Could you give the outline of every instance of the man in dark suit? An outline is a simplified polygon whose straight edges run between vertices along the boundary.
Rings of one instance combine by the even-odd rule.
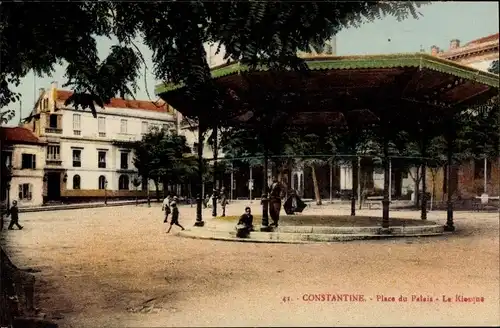
[[[8,230],[13,230],[14,225],[16,225],[20,231],[21,230],[24,228],[18,223],[19,219],[19,210],[17,206],[17,201],[14,200],[12,206],[8,211],[6,216],[8,217],[9,216],[12,218],[8,227]]]
[[[173,225],[177,225],[178,226],[183,230],[181,231],[185,230],[182,225],[179,224],[179,210],[178,210],[176,201],[172,201],[170,205],[172,209],[172,216],[169,229],[168,229],[167,233],[169,233]]]
[[[270,226],[278,227],[278,224],[281,207],[281,199],[283,195],[283,187],[276,177],[273,177],[273,182],[270,189],[269,208],[269,213],[273,221]]]

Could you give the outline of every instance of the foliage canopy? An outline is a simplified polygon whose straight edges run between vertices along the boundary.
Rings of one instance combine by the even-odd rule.
[[[302,60],[296,56],[297,50],[307,51],[311,45],[323,44],[329,38],[344,28],[358,25],[391,15],[401,20],[411,16],[418,17],[417,9],[426,2],[404,1],[397,2],[377,1],[344,2],[338,1],[305,2],[245,1],[214,2],[204,1],[177,2],[157,1],[131,3],[112,1],[83,1],[58,3],[0,2],[0,33],[0,108],[19,99],[19,95],[12,90],[32,69],[37,75],[52,74],[55,65],[66,64],[66,86],[76,91],[66,102],[84,108],[90,108],[95,114],[95,104],[102,106],[115,96],[133,96],[136,91],[141,65],[146,62],[134,42],[137,37],[142,37],[144,42],[153,51],[154,74],[158,80],[185,84],[194,98],[205,105],[211,104],[215,110],[218,90],[210,82],[210,71],[204,47],[206,43],[215,43],[225,48],[225,60],[237,59],[254,67],[261,62],[270,67],[306,69]],[[96,36],[118,39],[104,60],[99,60]]]

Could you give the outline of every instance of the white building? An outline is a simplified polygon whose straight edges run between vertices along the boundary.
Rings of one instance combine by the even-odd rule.
[[[499,59],[499,32],[488,36],[473,40],[461,46],[460,40],[456,39],[450,41],[449,47],[447,50],[443,50],[436,46],[435,45],[431,47],[431,54],[442,58],[454,61],[463,65],[469,66],[480,70],[487,71],[492,62]]]
[[[46,144],[39,139],[33,132],[28,129],[20,127],[2,127],[2,148],[4,164],[2,169],[10,171],[10,181],[3,181],[6,185],[7,194],[3,194],[3,187],[2,190],[2,202],[17,200],[20,207],[35,206],[40,206],[43,202],[43,181]]]
[[[123,198],[134,197],[142,191],[136,192],[132,182],[135,178],[139,179],[133,163],[133,142],[138,141],[154,126],[167,129],[174,129],[175,120],[169,107],[163,103],[156,104],[150,101],[142,101],[113,98],[103,109],[96,106],[97,118],[88,110],[78,110],[63,103],[72,95],[70,91],[57,89],[57,83],[53,83],[49,90],[40,89],[40,95],[28,123],[24,126],[31,129],[47,146],[45,160],[42,164],[44,168],[44,202],[64,200],[74,201],[87,200],[105,197],[110,198]],[[155,189],[154,184],[150,182],[150,190]]]
[[[177,129],[177,134],[185,137],[188,145],[191,147],[193,154],[197,154],[197,148],[199,132],[198,129],[198,124],[189,120],[185,119],[182,114],[174,110],[175,112],[176,125]],[[211,146],[209,145],[208,140],[212,132],[210,129],[204,136],[203,158],[210,159],[214,158],[214,152]],[[223,158],[224,154],[219,146],[217,153],[219,158]],[[220,132],[218,136],[220,138]]]

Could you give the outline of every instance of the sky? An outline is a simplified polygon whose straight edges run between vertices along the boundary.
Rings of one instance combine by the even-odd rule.
[[[444,50],[448,49],[451,39],[459,39],[462,45],[472,40],[499,32],[499,7],[498,2],[475,2],[437,2],[421,7],[419,11],[422,15],[418,20],[411,18],[399,22],[391,16],[371,23],[367,23],[358,28],[344,29],[337,34],[337,55],[354,55],[419,52],[422,47],[428,53],[432,45],[436,45]],[[49,88],[52,81],[57,81],[60,88],[66,81],[64,74],[65,67],[59,65],[53,74],[42,78],[35,77],[31,73],[23,79],[21,85],[15,90],[21,93],[21,103],[11,104],[9,108],[18,110],[15,117],[8,125],[17,125],[19,118],[19,109],[21,108],[23,118],[27,116],[33,107],[37,97],[39,88]],[[152,72],[152,52],[138,41],[138,46],[146,60],[146,83],[143,76],[139,82],[139,89],[135,97],[144,100],[156,100],[157,98],[154,94],[154,88],[157,83]],[[98,40],[99,56],[105,58],[109,49],[115,41],[103,38]],[[211,58],[214,65],[221,62],[221,53],[217,56]]]

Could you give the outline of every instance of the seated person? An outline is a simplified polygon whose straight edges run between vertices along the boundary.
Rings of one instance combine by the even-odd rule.
[[[238,232],[237,236],[239,237],[243,237],[248,235],[250,231],[253,231],[253,214],[252,216],[250,207],[246,207],[245,209],[245,213],[241,216],[236,227],[236,229]]]
[[[299,198],[295,190],[292,189],[288,198],[283,207],[284,207],[286,214],[291,215],[295,214],[297,212],[301,213],[305,208],[306,206],[304,202]]]

